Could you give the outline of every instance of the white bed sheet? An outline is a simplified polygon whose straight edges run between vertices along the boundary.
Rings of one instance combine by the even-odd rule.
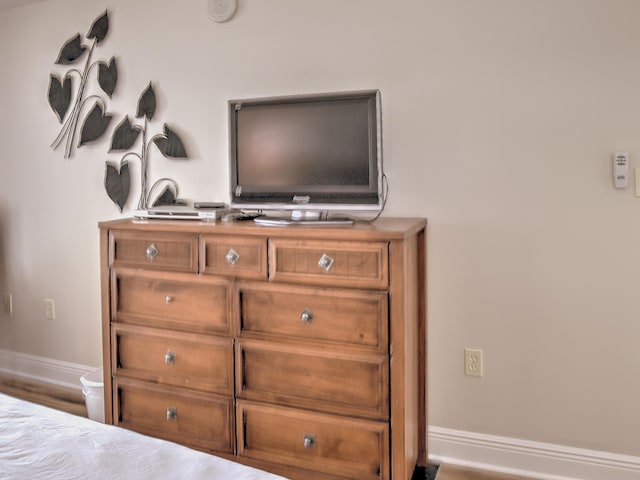
[[[136,480],[153,479],[182,480],[284,480],[282,477],[166,441],[146,436],[118,427],[107,425],[0,394],[0,480],[62,480],[85,479],[115,480],[119,479]]]

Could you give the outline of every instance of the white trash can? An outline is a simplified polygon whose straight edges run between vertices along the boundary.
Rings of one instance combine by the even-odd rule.
[[[82,385],[82,391],[85,401],[87,409],[88,417],[92,420],[104,423],[104,394],[103,369],[99,368],[84,375],[80,378]]]

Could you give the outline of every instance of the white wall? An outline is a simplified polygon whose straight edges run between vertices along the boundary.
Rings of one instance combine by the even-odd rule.
[[[0,314],[0,348],[89,365],[101,362],[97,221],[121,216],[103,191],[103,171],[109,145],[106,139],[82,148],[69,161],[48,147],[60,128],[45,99],[50,71],[60,71],[53,63],[63,42],[78,32],[86,33],[93,19],[109,8],[111,28],[95,59],[119,58],[121,78],[110,108],[118,117],[135,113],[136,100],[149,81],[154,82],[159,100],[156,128],[166,121],[184,133],[192,159],[174,163],[152,153],[152,177],[173,176],[180,184],[183,197],[198,200],[226,200],[227,170],[226,100],[230,98],[379,87],[383,94],[385,164],[391,187],[387,214],[428,217],[429,417],[430,425],[640,456],[638,399],[640,317],[636,273],[640,267],[640,201],[630,189],[619,191],[612,188],[610,156],[614,150],[629,150],[633,166],[640,166],[640,4],[633,0],[340,0],[242,0],[234,20],[216,25],[207,18],[206,1],[52,0],[0,12],[0,57],[3,62],[0,89],[0,250],[3,266],[2,290],[14,293],[14,317]],[[485,375],[481,379],[463,376],[463,347],[481,347],[485,356]],[[55,298],[57,320],[44,319],[43,298]],[[123,214],[129,215],[137,197],[137,188]]]

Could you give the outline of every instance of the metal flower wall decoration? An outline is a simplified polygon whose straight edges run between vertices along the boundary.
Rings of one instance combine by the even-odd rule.
[[[108,62],[91,60],[96,47],[103,42],[109,30],[109,18],[107,11],[94,20],[85,39],[79,33],[63,44],[55,63],[61,65],[71,65],[84,60],[84,69],[72,68],[61,77],[51,72],[48,93],[48,102],[62,126],[58,135],[51,146],[55,150],[65,140],[65,158],[70,158],[75,148],[96,140],[104,135],[114,116],[107,112],[105,99],[98,94],[84,98],[91,72],[97,67],[97,82],[102,91],[111,99],[118,81],[118,65],[114,56]],[[180,203],[177,183],[169,178],[161,178],[148,188],[148,164],[150,147],[154,144],[164,157],[173,159],[188,158],[182,141],[176,132],[165,123],[162,133],[154,135],[148,140],[149,122],[153,119],[156,109],[156,95],[150,82],[139,99],[135,118],[145,119],[142,125],[133,124],[126,115],[112,134],[110,151],[124,151],[132,148],[141,135],[140,152],[127,152],[118,163],[106,161],[104,186],[109,197],[122,212],[130,193],[130,174],[128,157],[133,156],[140,161],[141,191],[137,209],[146,209],[156,189],[164,184],[164,191],[154,200],[154,205],[164,205]],[[77,140],[77,129],[86,105],[92,102],[93,106],[85,116]]]
[[[125,117],[115,129],[111,141],[110,151],[124,151],[132,148],[141,135],[140,152],[125,152],[118,165],[106,161],[105,180],[105,187],[111,200],[122,210],[128,198],[130,187],[130,177],[128,157],[133,156],[140,161],[141,190],[137,208],[145,210],[149,206],[155,187],[165,182],[169,183],[175,190],[175,194],[168,185],[160,196],[155,200],[155,205],[177,204],[178,186],[173,180],[166,178],[160,178],[149,190],[148,185],[148,164],[150,147],[154,144],[165,158],[176,159],[187,158],[187,154],[183,143],[178,134],[165,123],[163,127],[163,133],[154,135],[148,140],[149,124],[153,119],[156,109],[156,96],[151,82],[139,98],[135,117],[145,120],[142,125],[134,124],[130,121],[129,116]]]
[[[107,10],[93,22],[85,39],[79,33],[67,41],[62,47],[55,63],[61,65],[71,65],[81,62],[84,56],[84,65],[82,69],[72,68],[66,72],[62,78],[51,72],[48,93],[48,101],[62,126],[58,136],[51,145],[54,150],[64,141],[66,141],[64,157],[71,158],[74,148],[96,140],[104,134],[112,119],[112,115],[107,113],[104,99],[97,94],[84,98],[91,71],[97,66],[97,82],[103,91],[110,99],[116,87],[118,78],[117,62],[114,56],[107,62],[102,61],[92,62],[92,57],[95,49],[106,38],[109,28],[109,20]],[[84,106],[92,102],[93,106],[84,119],[79,138],[76,142],[78,124]],[[90,41],[90,46],[85,45],[84,41]]]

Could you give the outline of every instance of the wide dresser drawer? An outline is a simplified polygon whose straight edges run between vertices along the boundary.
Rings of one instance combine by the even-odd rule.
[[[384,242],[366,242],[324,241],[281,239],[269,240],[269,278],[274,281],[306,284],[360,288],[376,288],[383,289],[388,286],[388,244]]]
[[[157,272],[122,268],[113,270],[112,279],[112,309],[114,321],[206,333],[230,334],[232,329],[229,312],[231,307],[231,281],[225,278],[199,276],[190,274]]]
[[[229,337],[221,337],[193,334],[120,324],[112,324],[112,369],[116,374],[169,385],[180,386],[215,393],[233,395],[233,339]]]
[[[239,282],[238,288],[240,334],[246,336],[281,336],[287,338],[312,342],[323,341],[370,349],[383,353],[388,351],[388,297],[387,292],[360,290],[299,287],[288,285],[251,282]]]
[[[377,419],[388,419],[389,411],[388,377],[388,357],[384,355],[331,351],[311,347],[305,348],[290,345],[241,339],[236,345],[236,393],[239,398],[285,404],[293,406]]]
[[[114,231],[110,233],[111,255],[109,261],[111,266],[127,266],[139,268],[157,269],[170,271],[197,272],[198,264],[198,234],[159,232],[144,232]]]
[[[288,408],[264,405],[243,401],[237,401],[237,424],[242,426],[238,432],[238,456],[291,466],[345,478],[364,480],[380,480],[389,478],[389,428],[387,423],[354,419]]]
[[[114,410],[115,424],[149,435],[184,444],[200,449],[234,454],[235,423],[232,398],[160,386],[116,377],[114,384]]]

